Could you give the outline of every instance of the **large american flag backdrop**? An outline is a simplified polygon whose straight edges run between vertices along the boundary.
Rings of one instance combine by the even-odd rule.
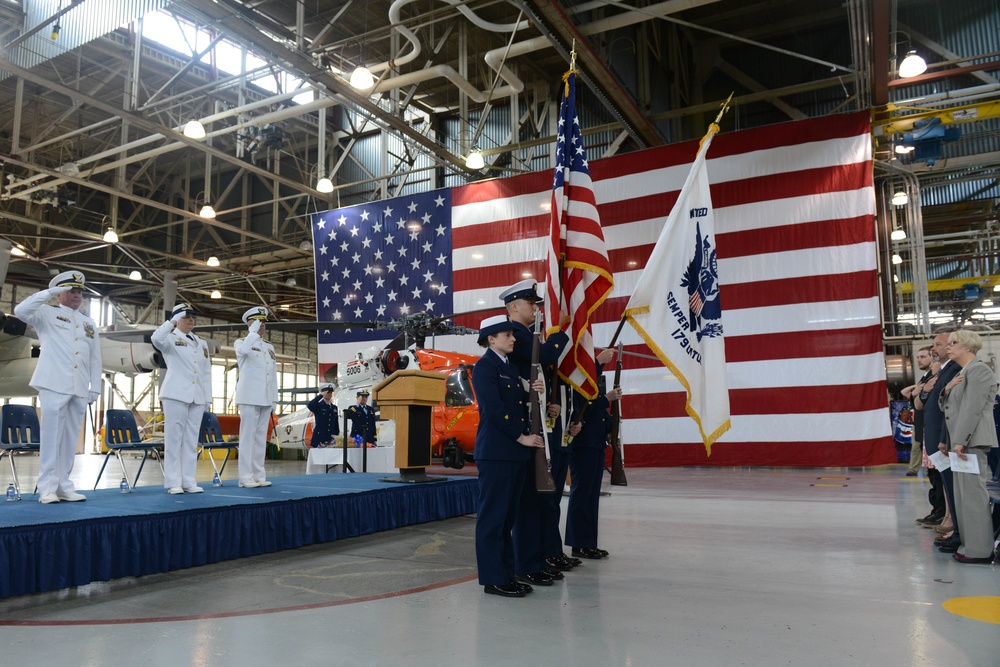
[[[707,454],[694,421],[684,413],[685,390],[658,361],[626,355],[622,377],[625,456],[627,466],[715,465],[858,466],[896,462],[890,428],[880,324],[869,115],[862,112],[717,135],[707,158],[715,215],[732,426]],[[552,177],[551,170],[324,212],[312,218],[316,253],[317,306],[320,319],[358,321],[397,318],[408,313],[458,314],[456,322],[475,328],[483,317],[503,312],[497,294],[523,277],[544,277]],[[590,162],[591,173],[615,279],[615,292],[596,313],[595,346],[607,345],[697,153],[696,141]],[[333,364],[355,358],[358,350],[395,334],[354,329],[319,333],[320,374]],[[471,339],[448,336],[433,341],[438,348],[478,353]],[[649,354],[638,336],[627,326],[622,335],[626,350]]]

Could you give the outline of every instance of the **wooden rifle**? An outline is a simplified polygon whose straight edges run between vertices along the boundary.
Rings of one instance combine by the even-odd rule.
[[[547,452],[548,442],[542,427],[542,410],[540,396],[533,388],[529,388],[530,400],[530,434],[540,436],[543,441],[543,447],[535,450],[535,481],[536,491],[542,493],[550,493],[555,492],[555,485],[551,473],[551,466]],[[541,373],[539,361],[541,340],[541,312],[536,309],[533,337],[530,379],[532,386]]]
[[[624,467],[621,437],[621,400],[611,402],[611,427],[609,439],[612,449],[611,472],[611,485],[622,486],[628,486]],[[622,344],[619,342],[613,385],[614,390],[619,388],[622,368]]]

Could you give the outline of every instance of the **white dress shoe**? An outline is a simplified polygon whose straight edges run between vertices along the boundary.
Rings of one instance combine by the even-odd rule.
[[[40,503],[47,504],[56,503],[60,502],[60,498],[54,493],[46,493],[41,495],[40,496],[38,502]]]
[[[264,480],[266,481],[257,481],[256,484],[261,487],[268,487],[272,485],[272,482],[268,481]]]
[[[172,487],[167,490],[167,493],[171,495],[178,495],[184,493],[184,489],[179,486],[175,487]]]
[[[250,481],[248,482],[239,482],[238,486],[242,488],[256,488],[262,485],[255,481]]]
[[[204,489],[198,485],[193,487],[186,487],[182,490],[186,493],[203,493]]]
[[[74,491],[66,493],[58,493],[56,494],[59,500],[63,501],[72,502],[85,501],[87,497],[83,495]]]

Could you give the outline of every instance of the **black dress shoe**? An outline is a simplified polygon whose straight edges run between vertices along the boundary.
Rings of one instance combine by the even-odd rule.
[[[526,594],[533,592],[533,587],[525,583],[518,582],[515,580],[508,585],[523,591]]]
[[[549,568],[558,571],[560,570],[567,571],[571,570],[574,566],[567,560],[559,557],[552,557],[545,559],[545,561]]]
[[[940,552],[945,553],[956,553],[959,547],[959,544],[948,543],[946,542],[938,547]]]
[[[587,559],[600,559],[604,557],[597,549],[591,548],[572,548],[572,556]]]
[[[562,558],[573,567],[579,566],[583,563],[580,559],[567,556],[563,555]]]
[[[562,580],[565,578],[562,572],[557,569],[543,568],[542,572],[554,580]]]
[[[509,584],[504,585],[488,585],[484,586],[484,593],[506,597],[525,597],[526,593],[522,588]]]
[[[548,586],[553,585],[553,578],[541,571],[540,571],[523,575],[517,575],[515,579],[519,582],[531,585]]]
[[[593,549],[600,554],[602,558],[605,558],[609,556],[609,552],[605,550],[598,548]]]

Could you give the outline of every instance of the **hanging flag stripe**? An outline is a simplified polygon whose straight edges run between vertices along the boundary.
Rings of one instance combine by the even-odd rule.
[[[811,386],[787,386],[772,388],[757,387],[745,389],[730,386],[730,401],[731,415],[793,414],[797,413],[854,412],[863,411],[875,402],[879,395],[885,395],[885,384],[881,380],[859,385],[850,392],[830,392],[829,385]],[[683,391],[648,394],[627,397],[623,407],[631,419],[666,417],[685,417],[685,396]]]

